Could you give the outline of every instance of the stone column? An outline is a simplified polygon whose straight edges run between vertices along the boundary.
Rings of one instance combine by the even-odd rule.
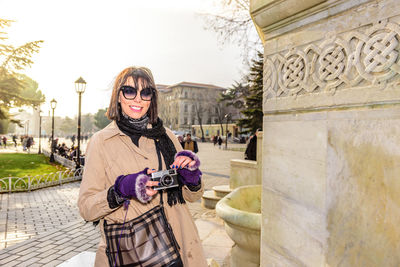
[[[251,0],[251,14],[264,42],[264,98],[262,207],[261,266],[400,266],[400,47],[400,2],[396,0],[303,0]]]

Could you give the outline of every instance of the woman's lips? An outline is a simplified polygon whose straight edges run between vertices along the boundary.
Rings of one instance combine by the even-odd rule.
[[[129,106],[132,111],[135,112],[140,112],[143,108],[144,107],[134,106]]]

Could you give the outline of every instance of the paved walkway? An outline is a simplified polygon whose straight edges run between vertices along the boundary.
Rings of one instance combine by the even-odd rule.
[[[76,205],[80,183],[75,182],[45,189],[22,193],[0,194],[0,266],[55,266],[84,251],[96,251],[100,232],[90,223],[85,223],[79,215]],[[205,253],[207,258],[213,258],[222,265],[228,256],[233,243],[227,235],[223,227],[223,222],[216,216],[215,211],[203,208],[199,201],[195,203],[188,203],[191,212],[199,231]],[[229,184],[229,166],[231,158],[243,158],[243,152],[221,150],[208,143],[199,143],[199,157],[202,163],[203,179],[207,191],[216,185]],[[228,147],[239,147],[244,145],[228,144]]]

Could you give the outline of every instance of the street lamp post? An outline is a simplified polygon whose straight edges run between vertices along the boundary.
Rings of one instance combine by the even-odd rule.
[[[79,79],[75,81],[75,89],[79,96],[79,102],[78,121],[78,127],[77,140],[78,144],[76,156],[77,157],[76,164],[76,168],[79,168],[80,166],[80,143],[81,123],[81,96],[84,92],[86,88],[86,84],[85,80],[81,77],[79,77]]]
[[[228,136],[228,122],[230,118],[230,113],[229,113],[224,116],[226,120],[226,139],[225,146],[225,150],[227,150]]]
[[[42,120],[41,111],[39,107],[39,143],[38,154],[41,154],[41,124]]]
[[[51,149],[50,162],[54,162],[54,145],[54,111],[56,107],[57,103],[57,102],[54,98],[49,102],[51,103],[52,113],[52,130],[51,145]]]

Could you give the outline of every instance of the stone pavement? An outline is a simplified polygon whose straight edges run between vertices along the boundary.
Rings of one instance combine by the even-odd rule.
[[[79,183],[72,183],[61,186],[51,187],[44,189],[20,193],[6,193],[0,194],[0,249],[4,248],[33,237],[37,235],[57,228],[64,225],[81,219],[76,206],[79,187]]]
[[[23,193],[0,194],[0,266],[55,266],[84,251],[96,251],[100,232],[90,223],[85,223],[79,215],[76,205],[80,183],[75,182],[54,187]],[[207,258],[213,258],[222,266],[226,261],[233,243],[225,232],[222,220],[216,216],[215,211],[203,208],[200,201],[193,203],[188,203],[191,212],[199,231],[205,253]],[[243,152],[221,150],[208,143],[199,143],[199,155],[206,191],[217,185],[229,184],[229,166],[231,158],[243,158]],[[243,145],[229,144],[227,146],[243,147]]]

